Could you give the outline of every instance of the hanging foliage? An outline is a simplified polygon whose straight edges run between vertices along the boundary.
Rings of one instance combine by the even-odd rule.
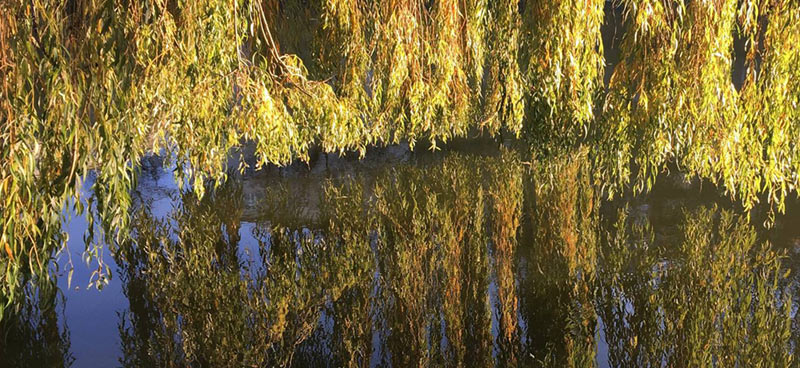
[[[603,71],[603,48],[601,30],[605,15],[604,8],[605,0],[580,1],[556,1],[530,0],[525,2],[523,17],[523,35],[521,43],[521,64],[527,76],[529,105],[526,110],[527,138],[534,144],[544,149],[557,143],[573,144],[578,140],[586,137],[588,126],[594,119],[594,106]]]
[[[785,197],[800,183],[798,103],[800,98],[800,3],[789,0],[721,0],[717,1],[633,0],[606,1],[420,0],[197,0],[8,1],[0,3],[0,270],[0,304],[11,305],[34,274],[46,277],[50,257],[66,243],[62,228],[67,205],[90,219],[86,259],[97,256],[97,245],[120,242],[128,236],[130,197],[142,155],[162,152],[177,162],[176,178],[202,196],[208,182],[220,183],[227,175],[230,152],[244,142],[254,142],[258,164],[285,164],[297,159],[309,160],[318,147],[324,152],[365,151],[369,145],[427,141],[436,149],[438,143],[477,132],[522,134],[538,153],[588,146],[595,180],[612,196],[632,182],[637,190],[647,190],[668,162],[676,163],[683,170],[722,185],[749,210],[766,197],[770,207],[782,210]],[[601,83],[604,48],[600,34],[608,13],[621,10],[620,60],[607,87]],[[741,39],[746,51],[743,85],[738,90],[733,84],[734,45]],[[90,197],[81,187],[90,171],[95,174]]]

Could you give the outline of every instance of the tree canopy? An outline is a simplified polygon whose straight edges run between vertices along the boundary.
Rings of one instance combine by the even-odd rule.
[[[613,195],[629,185],[645,191],[667,163],[720,185],[750,210],[762,199],[778,211],[800,180],[799,122],[800,69],[800,2],[789,0],[619,0],[615,1],[409,0],[143,0],[9,0],[0,5],[0,302],[11,304],[31,277],[46,277],[50,256],[66,242],[61,227],[68,204],[93,219],[89,241],[96,230],[112,242],[128,236],[130,197],[140,159],[147,153],[163,153],[178,163],[178,183],[187,183],[202,197],[206,181],[219,182],[225,178],[229,152],[244,141],[254,141],[259,164],[307,160],[315,146],[326,152],[360,151],[369,146],[426,140],[430,145],[479,132],[492,135],[510,131],[538,155],[586,146],[592,162],[592,176],[605,195]],[[606,56],[612,51],[620,54],[607,84],[603,78]],[[92,170],[96,175],[91,198],[81,198],[81,185]],[[741,73],[741,83],[734,83],[734,71]],[[605,43],[603,32],[614,35]]]

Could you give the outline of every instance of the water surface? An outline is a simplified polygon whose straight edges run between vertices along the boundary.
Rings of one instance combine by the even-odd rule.
[[[104,260],[114,273],[102,291],[85,287],[94,272],[80,262],[86,221],[78,217],[67,224],[74,272],[70,286],[64,270],[58,281],[30,291],[37,296],[8,323],[4,360],[12,366],[138,367],[157,366],[359,366],[693,366],[698,365],[747,366],[764,360],[790,366],[799,334],[794,318],[800,210],[793,204],[771,229],[763,228],[758,210],[749,217],[708,184],[684,183],[677,174],[663,175],[651,193],[606,201],[592,184],[585,155],[574,152],[543,161],[522,159],[517,153],[490,143],[453,145],[438,153],[412,152],[401,146],[368,152],[366,160],[321,155],[314,163],[236,175],[202,199],[176,187],[169,169],[147,164],[140,177],[131,224],[131,240],[105,249]],[[62,255],[58,265],[67,270],[70,257]]]

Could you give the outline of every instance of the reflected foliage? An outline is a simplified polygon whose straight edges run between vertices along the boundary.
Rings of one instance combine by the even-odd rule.
[[[373,176],[344,176],[319,183],[319,200],[302,203],[284,182],[268,186],[253,223],[241,223],[241,182],[229,181],[200,199],[186,191],[174,212],[159,220],[143,206],[132,216],[135,232],[116,255],[131,308],[120,319],[124,366],[482,366],[592,366],[604,361],[612,365],[751,365],[767,360],[783,366],[794,365],[792,340],[798,335],[791,313],[793,302],[792,283],[781,264],[781,258],[743,216],[712,206],[680,209],[678,224],[653,222],[625,205],[607,201],[601,211],[586,151],[541,161],[521,162],[516,153],[504,151],[496,155],[477,156],[454,153],[430,162],[381,170]]]
[[[716,183],[749,210],[764,201],[769,212],[784,210],[786,197],[800,185],[799,119],[800,89],[800,4],[793,0],[730,0],[708,1],[648,0],[583,1],[491,0],[200,0],[93,1],[15,0],[0,2],[0,236],[0,312],[15,305],[31,279],[48,279],[52,256],[67,243],[62,227],[67,212],[87,215],[86,257],[101,262],[98,245],[123,243],[130,232],[131,196],[143,156],[162,152],[179,166],[174,175],[181,186],[188,184],[198,197],[224,182],[230,169],[314,160],[319,152],[366,152],[368,146],[425,142],[434,150],[450,139],[483,135],[519,137],[526,152],[552,158],[565,151],[587,149],[593,178],[604,196],[616,196],[632,185],[637,192],[651,189],[657,175],[673,164],[689,175]],[[606,67],[604,57],[612,48],[620,62]],[[91,177],[92,193],[87,196],[82,185]],[[99,287],[106,280],[102,272],[95,281]],[[240,157],[251,147],[251,157]]]
[[[41,282],[37,288],[30,287],[25,290],[26,295],[25,299],[26,303],[0,322],[0,360],[4,366],[13,367],[70,367],[74,359],[70,351],[70,335],[67,327],[62,319],[64,308],[64,297],[54,282]]]
[[[605,325],[604,334],[609,346],[609,361],[612,365],[631,364],[648,366],[677,365],[759,365],[766,361],[778,366],[795,365],[792,338],[797,332],[792,323],[792,293],[786,283],[787,271],[780,266],[780,254],[770,250],[769,244],[758,240],[757,234],[744,218],[727,211],[711,207],[685,212],[677,240],[659,241],[649,224],[627,222],[625,211],[621,211],[612,231],[603,236],[608,245],[599,264],[606,268],[599,273],[601,278],[597,296],[598,313]]]

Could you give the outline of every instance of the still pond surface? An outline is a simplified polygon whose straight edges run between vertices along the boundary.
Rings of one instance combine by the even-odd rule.
[[[80,262],[87,223],[80,217],[67,224],[71,246],[59,259],[61,278],[30,292],[36,296],[7,324],[3,360],[8,366],[149,367],[352,366],[356,367],[467,366],[747,366],[768,361],[780,366],[798,364],[793,355],[800,337],[796,317],[800,232],[800,209],[795,203],[767,230],[758,210],[749,217],[707,183],[684,183],[678,175],[662,175],[651,193],[606,201],[592,184],[584,154],[578,152],[539,162],[523,160],[511,150],[469,141],[433,154],[392,147],[368,153],[366,160],[322,156],[310,165],[271,168],[232,179],[199,201],[191,192],[179,191],[168,168],[148,164],[141,174],[131,226],[132,241],[103,249],[103,259],[113,270],[111,281],[101,290],[85,287],[93,271]],[[70,258],[75,268],[70,285],[67,276]]]

